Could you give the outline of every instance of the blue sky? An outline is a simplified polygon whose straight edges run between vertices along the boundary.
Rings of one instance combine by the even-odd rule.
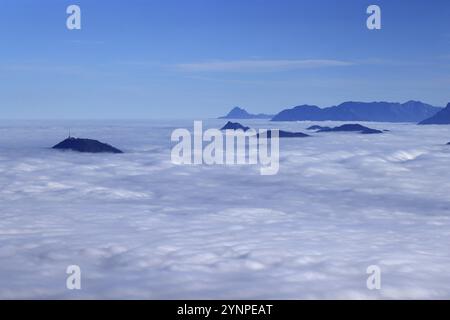
[[[348,100],[372,101],[376,100],[403,101],[412,99],[443,106],[450,100],[450,0],[425,1],[305,0],[99,0],[93,1],[39,0],[1,0],[0,13],[0,118],[202,118],[222,115],[234,106],[242,106],[252,112],[276,113],[284,108],[306,103],[326,107]],[[377,3],[382,9],[382,30],[371,31],[366,28],[366,7]],[[66,27],[66,7],[71,4],[80,5],[82,13],[82,29],[69,31]]]

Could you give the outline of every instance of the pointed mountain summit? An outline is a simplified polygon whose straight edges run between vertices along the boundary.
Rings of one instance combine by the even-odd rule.
[[[234,107],[227,115],[219,118],[220,119],[268,119],[272,118],[273,115],[261,114],[252,114],[248,113],[245,109],[238,107]]]
[[[446,124],[450,124],[450,103],[448,103],[446,107],[433,116],[419,123],[421,125],[426,125],[437,124],[441,125]]]
[[[239,123],[236,122],[236,123],[229,121],[228,120],[227,124],[220,129],[223,130],[243,130],[244,132],[250,129],[249,127],[244,126]]]
[[[88,139],[83,139],[70,137],[54,146],[53,149],[66,150],[70,150],[85,153],[113,153],[117,154],[124,153],[120,150],[107,144],[100,142],[96,140]]]

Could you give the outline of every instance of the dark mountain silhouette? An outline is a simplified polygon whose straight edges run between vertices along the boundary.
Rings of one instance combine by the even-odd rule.
[[[317,132],[358,132],[364,134],[380,134],[384,132],[379,130],[369,128],[361,125],[359,124],[346,124],[344,125],[332,128],[327,127],[323,127],[323,128],[318,130]]]
[[[250,129],[249,127],[244,126],[239,123],[236,122],[236,123],[230,121],[229,120],[225,126],[220,129],[223,130],[237,130],[242,129],[240,130],[246,131]]]
[[[274,116],[273,115],[261,114],[252,114],[248,113],[245,109],[237,107],[235,107],[225,116],[218,118],[221,119],[270,119]]]
[[[239,123],[235,123],[230,121],[229,120],[225,126],[220,129],[223,130],[240,130],[247,131],[251,128],[242,125]],[[279,138],[283,138],[304,137],[309,137],[309,135],[299,132],[291,132],[280,130],[279,131]],[[271,139],[271,130],[267,130],[267,137]],[[257,134],[258,138],[260,134]]]
[[[433,116],[419,123],[420,125],[439,124],[450,124],[450,103],[448,103],[446,107],[437,113]]]
[[[317,125],[314,125],[309,127],[308,126],[307,130],[319,130],[326,129],[330,129],[330,127],[325,127]]]
[[[65,150],[69,150],[81,152],[86,153],[123,153],[122,151],[111,146],[107,144],[100,142],[96,140],[88,139],[83,139],[70,137],[54,146],[53,149]]]
[[[310,136],[301,132],[291,132],[280,130],[279,131],[279,138],[297,138],[310,137]],[[272,132],[272,130],[267,130],[267,138],[271,138]],[[257,134],[258,138],[259,138],[260,134]]]
[[[328,120],[337,121],[362,121],[385,122],[418,122],[433,116],[443,108],[436,107],[417,101],[409,101],[402,104],[398,103],[382,102],[345,102],[340,105],[322,109],[316,106],[308,105],[297,106],[291,109],[287,109],[282,111],[273,117],[271,121],[324,121]]]

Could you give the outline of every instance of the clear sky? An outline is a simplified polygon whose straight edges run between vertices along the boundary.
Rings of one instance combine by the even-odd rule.
[[[377,100],[396,101],[419,100],[444,107],[450,100],[450,0],[398,0],[394,1],[338,0],[46,0],[0,0],[0,118],[182,118],[215,117],[225,113],[234,106],[241,106],[252,112],[276,113],[282,109],[306,103],[326,107],[348,100],[372,101]],[[382,11],[382,30],[369,31],[366,26],[366,8],[371,4],[378,4]],[[82,30],[66,29],[66,7],[72,4],[80,5],[82,13]]]

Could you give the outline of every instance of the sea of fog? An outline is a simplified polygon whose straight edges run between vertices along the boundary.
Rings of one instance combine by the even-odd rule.
[[[391,130],[381,135],[364,135],[352,133],[314,133],[312,138],[282,139],[279,174],[261,177],[258,166],[176,166],[170,162],[170,134],[175,127],[192,129],[193,120],[161,121],[0,121],[0,298],[39,298],[76,299],[82,298],[225,299],[258,299],[337,298],[341,299],[450,298],[450,145],[450,126],[419,126],[412,124],[363,123],[372,128]],[[67,137],[69,128],[73,136],[98,139],[123,150],[125,154],[84,154],[56,151],[49,148]],[[240,123],[256,128],[277,128],[306,132],[305,128],[313,124],[336,125],[341,123],[271,123],[267,121],[253,120]],[[82,290],[66,289],[66,267],[77,264],[82,270]],[[375,264],[381,268],[381,290],[368,290],[366,268]],[[205,120],[204,128],[220,128],[225,120]]]

